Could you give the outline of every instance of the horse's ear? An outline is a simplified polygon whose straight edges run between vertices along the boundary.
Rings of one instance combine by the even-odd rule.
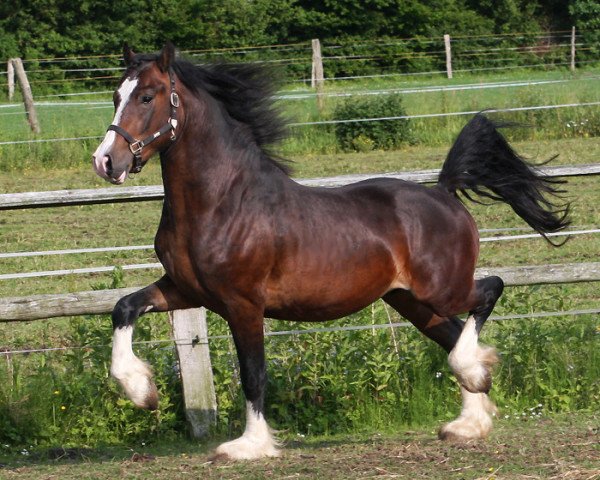
[[[125,43],[123,47],[123,55],[124,61],[126,66],[130,66],[133,62],[135,55],[135,54],[132,49],[131,49],[127,43]]]
[[[175,48],[173,44],[168,40],[165,45],[161,51],[158,57],[157,64],[161,70],[161,71],[166,72],[170,67],[175,58]]]

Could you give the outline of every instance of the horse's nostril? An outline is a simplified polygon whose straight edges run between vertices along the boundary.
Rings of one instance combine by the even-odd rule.
[[[107,175],[111,175],[113,171],[112,160],[110,156],[106,156],[106,160],[105,164],[106,170]]]

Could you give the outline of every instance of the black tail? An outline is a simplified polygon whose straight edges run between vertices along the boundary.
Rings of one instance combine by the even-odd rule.
[[[497,129],[501,125],[496,125],[480,112],[462,130],[449,152],[438,178],[438,184],[456,196],[459,190],[467,199],[478,202],[467,193],[467,189],[480,196],[508,203],[519,216],[554,245],[545,234],[562,230],[570,224],[569,216],[569,204],[553,203],[564,191],[557,187],[565,181],[550,178],[543,175],[516,153]]]

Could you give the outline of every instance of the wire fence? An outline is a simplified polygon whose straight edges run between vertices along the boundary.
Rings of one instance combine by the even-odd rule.
[[[328,120],[323,120],[304,122],[292,122],[288,123],[288,127],[298,127],[322,125],[332,125],[348,123],[376,122],[385,121],[403,120],[433,118],[454,117],[459,116],[474,115],[480,112],[479,110],[468,110],[470,111],[450,112],[444,112],[424,114],[404,115],[381,117]],[[516,112],[559,109],[566,108],[591,107],[600,105],[600,101],[596,102],[587,102],[563,104],[551,105],[543,105],[493,109],[488,109],[485,111],[489,113],[508,112]],[[21,145],[45,143],[74,141],[95,140],[103,138],[103,135],[89,136],[57,138],[37,139],[6,141],[1,141],[0,146],[13,145]]]
[[[109,253],[129,251],[154,250],[154,245],[148,245],[73,249],[30,252],[18,252],[0,253],[0,259],[19,258],[61,255],[71,255],[95,253]],[[22,271],[11,273],[0,274],[0,281],[31,278],[51,277],[69,275],[91,274],[112,272],[116,268],[114,265],[104,266],[29,272]],[[480,238],[480,243],[500,242],[530,239],[542,239],[541,235],[537,233],[524,233],[526,234],[485,236]],[[547,237],[570,237],[600,233],[600,229],[594,227],[593,229],[577,230],[573,229],[560,232],[546,234]],[[125,271],[133,270],[162,269],[162,264],[154,262],[149,263],[121,265],[119,268]]]
[[[265,330],[264,336],[268,338],[287,336],[312,335],[326,333],[347,333],[361,331],[374,331],[379,330],[412,327],[413,323],[405,322],[391,322],[385,323],[373,323],[365,325],[355,325],[298,329],[290,330]],[[549,312],[535,312],[524,314],[517,314],[504,316],[492,315],[488,318],[488,321],[498,322],[527,319],[541,319],[567,317],[574,317],[600,314],[600,308],[583,309]],[[31,347],[11,350],[7,349],[0,350],[0,356],[25,355],[40,353],[44,354],[80,350],[107,349],[112,348],[112,344],[100,344],[98,345],[73,345],[57,347]],[[152,345],[180,346],[184,345],[193,346],[201,344],[208,344],[212,341],[219,340],[233,340],[232,335],[209,335],[203,339],[193,338],[170,338],[142,341],[133,341],[132,344],[137,346]]]
[[[371,78],[389,68],[402,75],[437,75],[444,72],[445,53],[443,39],[439,37],[421,38],[416,37],[403,39],[385,39],[368,42],[352,42],[344,44],[333,44],[323,43],[323,59],[326,78],[330,80],[346,78]],[[488,69],[493,62],[508,62],[504,68],[529,68],[540,66],[546,68],[568,64],[566,58],[571,54],[570,31],[551,31],[537,34],[513,33],[504,34],[452,36],[453,56],[459,72],[476,72]],[[88,56],[30,59],[24,61],[32,86],[41,89],[82,82],[89,86],[96,84],[106,85],[108,81],[118,78],[123,69],[120,55],[104,54]],[[181,51],[186,56],[196,62],[207,62],[218,60],[279,64],[286,67],[287,74],[291,81],[307,83],[311,67],[312,53],[310,42],[299,43]],[[581,34],[590,32],[578,32],[575,44],[581,62],[591,61],[587,57],[597,49],[598,45],[583,42]],[[0,75],[6,75],[8,71],[1,71]],[[116,71],[118,75],[106,75]],[[494,57],[504,55],[501,59]]]
[[[311,91],[297,92],[287,92],[283,91],[272,97],[277,100],[301,100],[313,98],[320,96],[327,98],[361,96],[395,94],[416,94],[440,92],[447,92],[469,90],[478,90],[502,88],[525,87],[533,86],[583,82],[598,80],[600,76],[594,75],[583,76],[585,77],[553,79],[533,79],[518,81],[501,81],[448,85],[434,85],[406,88],[396,88],[348,91],[328,91],[319,94]],[[114,108],[113,101],[35,101],[35,107],[50,107],[103,106],[109,108]],[[86,92],[46,95],[37,98],[48,98],[82,96],[91,95]],[[10,104],[0,105],[0,109],[18,108],[23,112],[23,107],[19,102]],[[114,92],[106,90],[99,92],[93,92],[94,95],[102,94],[107,95]]]

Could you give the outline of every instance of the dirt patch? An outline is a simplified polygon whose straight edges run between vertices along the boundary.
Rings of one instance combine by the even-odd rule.
[[[213,464],[204,466],[207,478],[313,478],[331,479],[366,478],[408,478],[445,479],[452,478],[501,480],[506,479],[600,479],[600,448],[598,428],[600,424],[598,417],[594,416],[586,422],[572,422],[566,417],[561,420],[541,420],[506,423],[499,422],[498,428],[489,440],[464,443],[448,443],[437,440],[432,433],[411,432],[395,436],[373,436],[368,439],[343,439],[319,443],[295,442],[288,444],[282,457],[238,472],[236,464],[221,465]]]
[[[600,415],[582,413],[542,419],[530,419],[523,421],[498,419],[496,428],[488,440],[464,443],[449,443],[438,440],[433,429],[403,432],[392,435],[360,435],[335,438],[288,440],[281,457],[255,462],[214,462],[209,459],[215,446],[190,442],[156,445],[138,450],[127,448],[107,450],[103,449],[81,452],[59,451],[49,463],[49,453],[17,463],[1,459],[0,479],[22,479],[57,478],[66,479],[159,479],[190,478],[242,480],[265,479],[384,479],[388,478],[442,480],[452,479],[505,480],[600,480]]]

